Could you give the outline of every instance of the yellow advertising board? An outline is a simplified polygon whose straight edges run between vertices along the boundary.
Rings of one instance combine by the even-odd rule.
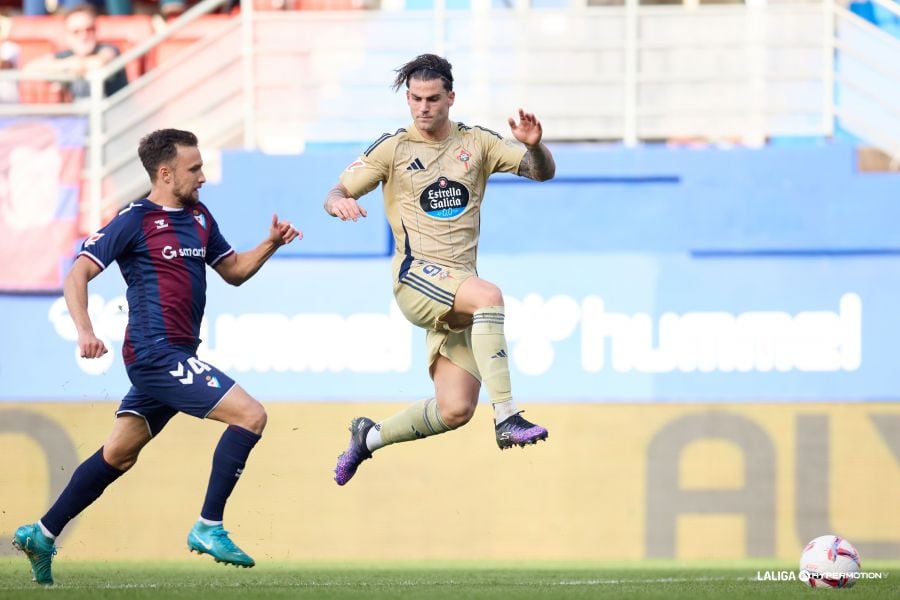
[[[270,403],[268,424],[226,509],[225,524],[238,544],[258,559],[547,559],[574,560],[773,557],[796,560],[805,541],[830,532],[849,538],[867,559],[900,557],[900,409],[898,404],[529,404],[527,417],[549,428],[550,440],[537,446],[500,452],[495,443],[489,405],[482,405],[471,423],[456,432],[381,449],[344,488],[331,480],[335,458],[347,444],[349,419],[362,413],[377,420],[403,407],[398,404]],[[136,466],[68,527],[59,543],[66,558],[176,558],[186,556],[185,537],[201,508],[214,448],[224,425],[181,415],[145,449]],[[38,520],[66,483],[73,469],[101,445],[114,419],[115,402],[49,403],[0,403],[0,535],[9,539],[17,525]]]

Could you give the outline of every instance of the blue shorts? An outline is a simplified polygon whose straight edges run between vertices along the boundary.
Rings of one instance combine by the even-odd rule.
[[[144,358],[125,367],[132,386],[117,409],[116,415],[134,414],[145,418],[152,437],[157,435],[176,413],[181,412],[203,419],[212,411],[235,384],[234,380],[215,367],[198,359],[195,353],[186,348],[170,347],[157,350],[148,358]]]

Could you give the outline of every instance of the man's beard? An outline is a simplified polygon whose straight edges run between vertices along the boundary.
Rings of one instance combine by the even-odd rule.
[[[176,194],[176,200],[183,206],[192,206],[196,205],[199,201],[199,193],[197,193],[196,197],[191,193],[186,195]]]

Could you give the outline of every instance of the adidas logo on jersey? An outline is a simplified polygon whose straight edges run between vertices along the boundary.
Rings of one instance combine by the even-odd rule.
[[[419,158],[415,158],[409,165],[406,170],[425,170],[426,168]]]

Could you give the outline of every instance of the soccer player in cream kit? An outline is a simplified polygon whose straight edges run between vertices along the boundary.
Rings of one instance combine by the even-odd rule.
[[[325,211],[344,221],[355,221],[367,214],[357,200],[382,184],[386,215],[394,235],[395,253],[392,262],[394,296],[407,320],[425,330],[429,368],[436,394],[378,423],[364,416],[352,419],[349,447],[338,459],[334,480],[342,486],[352,478],[361,462],[385,445],[417,439],[458,428],[473,418],[482,382],[493,404],[496,440],[501,449],[529,444],[548,438],[548,430],[525,420],[512,398],[504,326],[504,305],[499,287],[477,276],[476,263],[481,204],[489,175],[498,172],[514,173],[540,182],[553,178],[556,166],[548,148],[541,142],[542,128],[536,116],[519,109],[518,120],[508,119],[515,142],[483,128],[450,121],[449,110],[455,98],[451,65],[445,58],[425,53],[396,70],[395,90],[404,86],[413,124],[380,137],[340,175],[339,182],[326,196]]]
[[[112,221],[86,240],[64,283],[64,297],[77,330],[81,356],[88,359],[102,356],[108,349],[94,333],[88,310],[88,282],[116,261],[127,284],[129,314],[122,354],[132,386],[118,407],[113,428],[104,445],[79,466],[54,504],[38,522],[19,527],[12,543],[29,557],[35,582],[52,585],[51,560],[56,553],[55,540],[67,523],[98,498],[105,489],[134,465],[143,447],[179,412],[228,424],[214,452],[206,496],[198,520],[188,533],[187,544],[190,550],[211,555],[216,561],[251,568],[256,562],[231,541],[222,524],[225,504],[268,420],[264,407],[223,372],[198,358],[199,332],[206,301],[206,266],[212,267],[228,283],[238,286],[254,275],[279,247],[303,236],[292,225],[273,216],[267,238],[253,250],[237,253],[228,244],[208,208],[199,201],[199,189],[205,181],[196,135],[186,131],[164,128],[142,138],[138,152],[152,183],[149,196],[125,206]],[[123,528],[136,516],[123,514]]]

